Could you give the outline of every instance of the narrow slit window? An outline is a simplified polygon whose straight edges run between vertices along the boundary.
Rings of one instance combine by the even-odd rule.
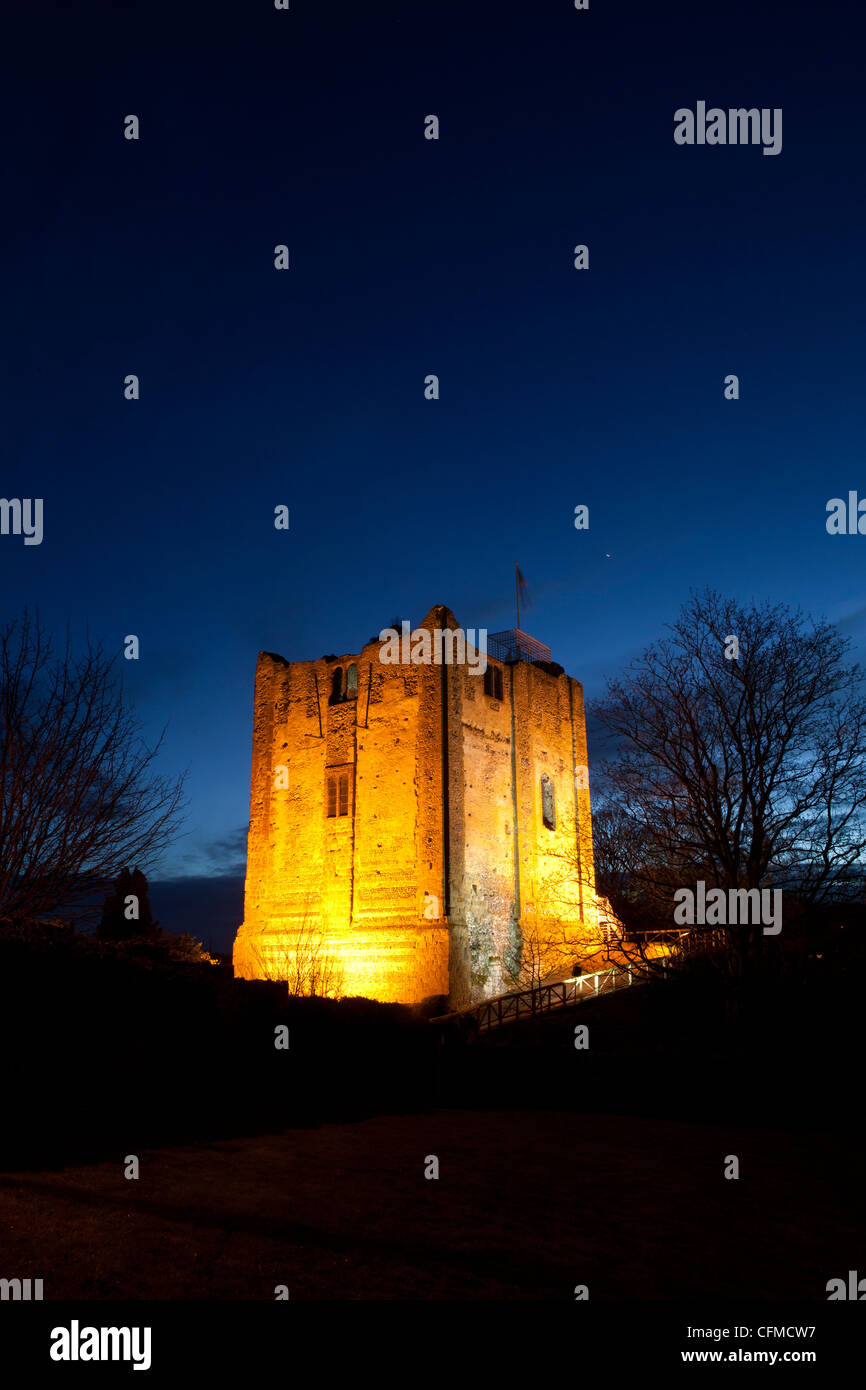
[[[502,669],[488,662],[484,672],[484,693],[494,699],[501,702],[503,698],[503,676]]]
[[[555,792],[555,786],[548,774],[544,773],[541,778],[542,819],[545,827],[554,831],[556,827]]]

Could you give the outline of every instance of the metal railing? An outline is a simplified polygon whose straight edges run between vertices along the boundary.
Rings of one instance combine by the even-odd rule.
[[[540,984],[522,991],[505,993],[464,1009],[430,1020],[431,1023],[442,1024],[459,1020],[475,1020],[476,1028],[483,1030],[510,1022],[547,1012],[640,983],[630,966],[622,968],[615,967],[549,984]]]
[[[724,948],[724,933],[718,932],[703,934],[697,941],[686,931],[660,932],[644,934],[665,937],[669,955],[647,963],[646,970],[633,963],[610,966],[602,970],[547,984],[539,984],[524,990],[508,992],[430,1020],[434,1024],[473,1022],[479,1031],[550,1011],[646,982],[655,969],[661,968],[661,978],[668,978],[689,955],[710,955]]]

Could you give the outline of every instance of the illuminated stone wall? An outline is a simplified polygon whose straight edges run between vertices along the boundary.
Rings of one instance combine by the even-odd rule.
[[[601,943],[594,883],[588,780],[576,772],[587,764],[583,698],[581,684],[565,675],[557,676],[538,666],[523,662],[503,667],[503,702],[484,695],[482,681],[462,672],[461,716],[454,723],[459,732],[460,776],[451,784],[456,828],[453,847],[452,933],[459,941],[450,988],[455,1003],[466,1003],[513,987],[522,950],[538,950],[547,937],[572,942],[574,961],[589,962]],[[552,783],[555,829],[545,827],[542,814],[542,776]],[[563,946],[551,953],[547,966],[555,970],[565,959]]]
[[[582,692],[579,682],[526,663],[503,667],[503,700],[485,695],[483,677],[466,666],[384,665],[377,642],[337,659],[290,663],[266,652],[259,655],[255,688],[251,804],[244,920],[234,946],[235,973],[249,978],[267,974],[266,960],[325,957],[343,973],[342,992],[407,1003],[445,995],[454,1007],[508,989],[528,923],[551,914],[566,923],[575,943],[575,960],[590,956],[599,936],[592,869],[589,793],[573,774],[587,763]],[[352,665],[357,669],[357,697],[330,704],[335,669]],[[327,816],[327,780],[348,778],[348,814]],[[554,784],[555,830],[542,824],[542,773]],[[458,626],[449,609],[433,608],[420,627]]]

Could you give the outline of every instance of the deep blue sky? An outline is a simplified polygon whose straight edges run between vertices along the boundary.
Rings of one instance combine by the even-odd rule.
[[[37,602],[48,625],[119,646],[125,633],[140,635],[142,660],[124,664],[127,685],[150,729],[169,722],[164,767],[190,767],[188,833],[165,863],[165,875],[238,874],[247,817],[253,673],[260,648],[302,660],[358,648],[396,614],[418,621],[434,603],[448,603],[464,626],[511,627],[515,559],[535,594],[523,623],[593,695],[673,617],[692,587],[785,601],[840,621],[861,655],[866,635],[865,537],[828,537],[825,502],[856,488],[865,497],[862,47],[850,5],[592,2],[584,14],[567,0],[329,3],[295,0],[286,14],[265,1],[165,6],[144,0],[124,6],[40,7],[4,39],[3,462],[0,495],[45,498],[45,541],[37,548],[0,536],[3,618]],[[766,158],[758,147],[679,147],[673,141],[673,111],[697,103],[783,108],[783,153]],[[574,244],[590,245],[590,272],[572,269]],[[140,375],[142,400],[123,400],[123,377]],[[291,270],[273,269],[273,246],[290,245]],[[272,529],[276,504],[291,507],[290,532]],[[742,399],[723,399],[723,377],[738,373]],[[590,505],[590,531],[574,531],[575,504]],[[141,117],[141,140],[122,138],[127,113]],[[440,375],[441,400],[424,401],[426,374]],[[441,119],[439,142],[422,138],[427,113]]]

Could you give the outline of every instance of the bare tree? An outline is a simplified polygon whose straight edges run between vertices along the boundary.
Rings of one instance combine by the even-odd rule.
[[[511,988],[522,991],[536,990],[575,958],[575,948],[569,949],[565,932],[560,921],[543,912],[539,914],[535,904],[521,917],[519,949],[512,960],[503,962],[504,973]]]
[[[556,866],[548,869],[542,881],[537,881],[531,875],[527,882],[527,894],[520,920],[519,942],[511,958],[504,958],[503,970],[510,987],[516,990],[536,992],[542,985],[571,975],[575,967],[592,970],[605,967],[606,962],[597,935],[581,918],[581,905],[591,898],[593,914],[598,906],[593,885],[587,879],[577,849],[560,853]]]
[[[593,808],[592,819],[593,851],[596,888],[599,895],[609,904],[612,914],[627,921],[630,926],[644,928],[661,926],[662,920],[647,899],[636,870],[643,861],[643,845],[636,821],[619,805],[598,800]],[[668,904],[665,900],[664,909],[665,918],[669,919]]]
[[[702,879],[709,886],[730,890],[782,888],[807,904],[850,893],[860,883],[866,842],[866,709],[862,670],[847,662],[848,643],[828,621],[811,621],[783,606],[741,604],[710,591],[690,598],[667,638],[650,646],[621,679],[611,682],[595,716],[616,740],[616,753],[603,765],[603,778],[623,836],[618,878],[673,925],[673,891]],[[722,924],[732,973],[740,973],[765,944],[761,926],[743,922]]]
[[[341,960],[323,936],[318,922],[306,910],[300,926],[291,926],[272,943],[266,937],[255,939],[249,944],[259,978],[285,984],[290,997],[311,996],[338,998],[342,996],[344,984],[344,970]]]
[[[176,833],[181,818],[183,776],[173,781],[153,770],[163,740],[148,748],[141,736],[141,726],[124,699],[115,659],[89,643],[81,656],[72,654],[68,640],[59,656],[37,617],[27,614],[0,629],[0,919],[37,918],[64,908],[85,919],[99,912],[93,894],[130,862],[149,868]]]
[[[643,837],[636,819],[615,803],[602,803],[594,810],[592,819],[595,872],[603,940],[603,956],[608,963],[628,967],[634,978],[644,979],[666,975],[671,959],[681,958],[685,951],[719,946],[718,933],[708,933],[700,939],[676,927],[672,920],[672,901],[675,888],[679,886],[679,872],[668,865],[656,863],[652,871],[648,870]]]

